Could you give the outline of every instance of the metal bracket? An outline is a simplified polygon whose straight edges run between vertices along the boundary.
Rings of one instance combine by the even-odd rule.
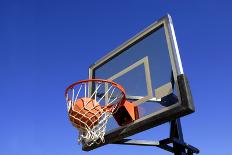
[[[175,154],[173,155],[192,155],[195,153],[197,154],[201,151],[195,147],[184,142],[183,135],[181,127],[180,119],[176,119],[176,120],[170,122],[170,137],[159,141],[153,141],[141,140],[123,139],[119,141],[113,142],[112,144],[132,145],[145,146],[154,146],[170,152]]]

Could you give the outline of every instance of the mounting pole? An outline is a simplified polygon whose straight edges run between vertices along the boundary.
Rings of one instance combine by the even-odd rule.
[[[177,139],[180,143],[184,144],[184,140],[182,130],[180,119],[177,119],[170,122],[170,138],[173,139]],[[173,149],[174,155],[186,155],[185,147],[174,142],[173,143]]]

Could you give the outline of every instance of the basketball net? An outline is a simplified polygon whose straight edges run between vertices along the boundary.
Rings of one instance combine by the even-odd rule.
[[[99,144],[105,142],[104,137],[106,130],[107,123],[109,119],[117,110],[119,106],[125,99],[125,93],[123,88],[119,85],[111,81],[94,79],[92,80],[85,80],[75,83],[67,88],[65,93],[68,113],[71,122],[72,122],[73,126],[77,128],[79,132],[78,139],[78,144],[82,143],[84,145],[90,146],[94,144]]]

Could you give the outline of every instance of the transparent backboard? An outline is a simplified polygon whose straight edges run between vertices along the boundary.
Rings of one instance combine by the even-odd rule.
[[[172,23],[171,16],[167,15],[116,49],[104,57],[89,68],[89,78],[104,79],[112,80],[117,83],[123,86],[126,92],[126,99],[138,106],[139,115],[139,119],[125,126],[119,126],[112,116],[107,125],[107,130],[105,138],[107,143],[112,143],[112,142],[143,131],[152,127],[166,122],[178,117],[185,115],[194,111],[192,103],[182,103],[183,98],[188,96],[181,96],[180,88],[178,80],[178,76],[184,75],[178,48]],[[99,146],[95,146],[86,149],[84,145],[84,150],[90,150]]]

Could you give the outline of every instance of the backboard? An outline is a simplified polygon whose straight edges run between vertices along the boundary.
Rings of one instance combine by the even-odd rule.
[[[126,98],[134,104],[138,106],[139,115],[139,119],[125,126],[119,126],[113,118],[110,119],[107,126],[104,144],[99,144],[91,146],[83,146],[83,150],[88,151],[104,145],[138,133],[180,117],[194,112],[194,107],[192,102],[191,93],[188,84],[188,82],[184,74],[178,48],[172,21],[170,15],[167,15],[156,22],[114,50],[98,61],[89,68],[89,79],[106,79],[111,80],[123,86],[126,92]]]

